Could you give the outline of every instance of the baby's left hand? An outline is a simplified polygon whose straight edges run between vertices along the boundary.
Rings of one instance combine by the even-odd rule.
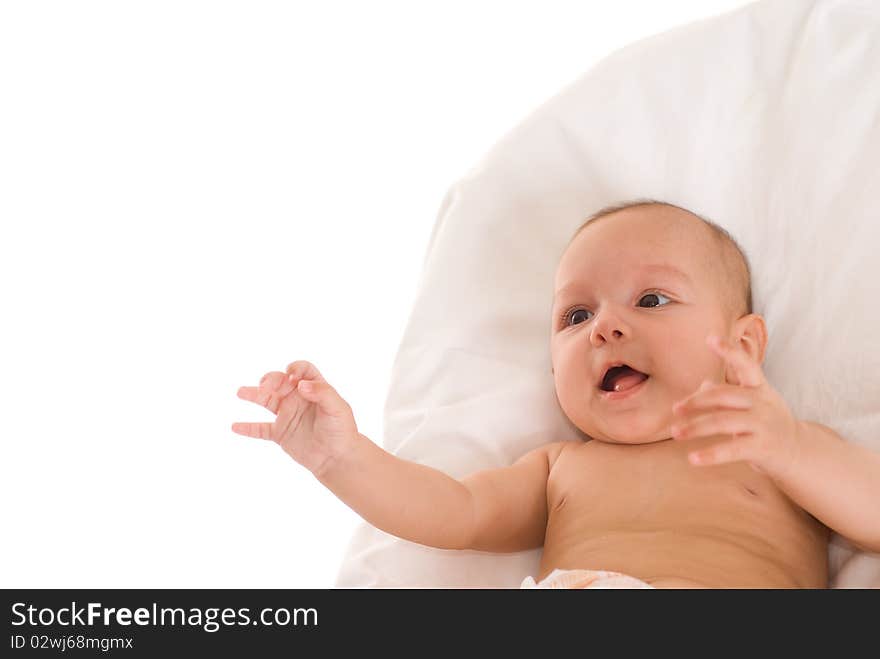
[[[705,381],[696,392],[673,405],[672,437],[677,440],[685,440],[716,435],[730,435],[729,439],[706,449],[689,453],[690,463],[697,465],[713,465],[744,460],[757,470],[765,472],[772,476],[784,474],[794,463],[798,448],[801,424],[793,415],[783,398],[768,383],[759,364],[754,361],[742,350],[729,345],[716,336],[709,336],[706,342],[725,362],[731,383],[718,384]]]

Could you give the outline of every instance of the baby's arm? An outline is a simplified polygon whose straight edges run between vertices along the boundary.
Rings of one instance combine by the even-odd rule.
[[[259,403],[277,415],[274,423],[235,423],[232,429],[240,434],[274,440],[293,458],[308,469],[342,501],[374,526],[404,539],[438,548],[495,551],[514,551],[542,546],[547,521],[546,486],[549,473],[549,455],[555,445],[541,447],[525,455],[511,466],[478,472],[459,481],[438,470],[399,458],[389,453],[358,432],[350,407],[310,363],[301,361],[290,365],[286,373],[275,372],[265,375],[258,387],[243,387],[238,391],[241,398]]]
[[[774,476],[774,480],[793,500],[826,525],[865,551],[880,552],[880,454],[844,440],[830,428],[814,422],[799,421],[800,429],[795,457],[790,468]]]
[[[459,481],[436,469],[399,458],[387,452],[364,436],[359,434],[359,440],[344,454],[337,457],[318,479],[346,504],[372,525],[398,537],[429,546],[448,549],[471,549],[499,552],[508,552],[540,547],[543,543],[547,519],[546,486],[549,471],[548,446],[543,446],[524,455],[511,466],[475,472]]]

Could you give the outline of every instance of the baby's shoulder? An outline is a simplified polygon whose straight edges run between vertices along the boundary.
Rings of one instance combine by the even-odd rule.
[[[555,464],[564,462],[565,460],[572,459],[578,451],[590,441],[578,440],[561,440],[545,445],[548,461],[550,471],[552,471]]]

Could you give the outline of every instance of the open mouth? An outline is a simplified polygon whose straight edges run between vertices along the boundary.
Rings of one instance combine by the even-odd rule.
[[[602,391],[609,392],[622,392],[627,391],[639,385],[650,377],[650,376],[635,369],[626,364],[620,364],[609,367],[606,372],[599,386]]]

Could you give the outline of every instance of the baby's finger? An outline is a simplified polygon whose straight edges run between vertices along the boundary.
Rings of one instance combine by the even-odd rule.
[[[287,381],[287,374],[279,371],[274,371],[266,374],[262,377],[259,383],[259,387],[269,390],[277,390],[279,387],[284,386]]]
[[[320,382],[326,381],[316,367],[310,362],[304,360],[300,360],[291,363],[287,366],[286,373],[294,376],[295,382],[294,387],[299,380],[312,380]]]
[[[670,430],[673,438],[679,440],[687,440],[702,437],[729,434],[751,432],[753,428],[753,422],[752,415],[744,411],[739,410],[723,412],[713,412],[701,415],[691,419],[673,424]]]
[[[702,386],[698,391],[674,404],[672,408],[673,414],[682,417],[714,409],[735,409],[744,410],[751,409],[753,404],[751,399],[749,390],[739,386],[720,384],[711,384],[706,387]]]
[[[707,345],[724,360],[727,365],[733,370],[739,385],[755,387],[760,386],[764,381],[763,371],[758,363],[751,359],[745,351],[734,347],[717,335],[709,335],[706,340]]]
[[[257,398],[260,394],[260,391],[258,387],[243,387],[238,388],[237,395],[241,399],[253,402],[257,402]]]
[[[234,422],[231,427],[232,431],[238,434],[255,438],[270,440],[272,423],[260,422]]]
[[[261,386],[259,387],[240,387],[236,394],[241,399],[256,403],[276,414],[277,415],[282,396],[275,392]]]
[[[296,389],[296,383],[291,381],[286,373],[275,371],[266,374],[262,377],[258,388],[264,395],[262,399],[255,401],[272,411],[277,413],[277,409],[281,399],[282,399]]]
[[[749,448],[749,444],[741,438],[735,437],[727,441],[720,442],[708,448],[688,453],[688,459],[691,464],[702,466],[716,465],[750,459],[752,457]]]

